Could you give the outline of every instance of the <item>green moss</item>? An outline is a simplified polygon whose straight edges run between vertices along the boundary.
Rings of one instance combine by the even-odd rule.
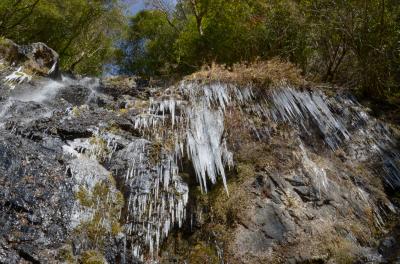
[[[111,228],[111,233],[114,237],[115,236],[122,232],[122,227],[119,222],[113,222]]]
[[[5,45],[9,43],[9,42],[4,36],[0,36],[0,45]]]
[[[109,234],[118,234],[121,230],[118,215],[124,204],[123,195],[119,192],[112,193],[108,182],[99,182],[94,187],[92,192],[90,193],[84,188],[80,188],[76,195],[82,206],[83,206],[95,209],[94,214],[90,221],[82,222],[77,228],[76,232],[82,234],[82,233],[86,234],[89,240],[103,246],[103,243]],[[103,225],[104,220],[110,224],[110,229]]]
[[[117,124],[116,125],[115,121],[111,121],[105,129],[107,131],[113,134],[117,134],[121,132],[121,130]]]
[[[115,186],[116,186],[116,181],[112,173],[111,172],[108,176],[108,180],[110,185]]]
[[[109,194],[110,192],[110,188],[107,183],[103,182],[96,184],[93,189],[92,194],[94,197],[99,198],[103,197]]]
[[[68,264],[76,263],[76,260],[74,256],[72,251],[72,247],[68,245],[67,246],[59,250],[58,254],[58,258],[59,260],[64,262]]]
[[[78,117],[81,115],[81,111],[78,106],[74,106],[72,110],[72,112],[73,116]]]
[[[81,263],[84,264],[102,264],[106,263],[104,256],[98,251],[94,250],[90,250],[83,252],[81,256]]]
[[[0,51],[2,50],[6,50],[11,48],[14,44],[12,41],[2,36],[0,36]]]
[[[112,175],[109,175],[109,179],[96,183],[92,190],[88,190],[84,187],[80,187],[78,191],[75,195],[77,199],[83,207],[87,207],[93,214],[89,221],[83,221],[74,229],[74,236],[76,236],[87,242],[89,248],[94,249],[99,252],[104,252],[107,241],[111,238],[122,232],[122,228],[119,217],[121,211],[124,205],[124,198],[121,192],[117,191],[115,185],[115,181]],[[86,256],[86,261],[97,261],[98,258]],[[81,262],[84,263],[104,263],[102,262]]]
[[[90,196],[90,194],[88,190],[83,186],[80,186],[78,192],[75,193],[75,197],[80,203],[82,205],[86,207],[91,207],[93,206],[93,202]]]
[[[120,115],[127,115],[129,111],[129,109],[124,108],[120,108],[118,111]]]
[[[216,250],[210,246],[204,243],[198,243],[191,251],[189,257],[189,263],[194,264],[217,263],[219,263],[219,261]]]
[[[2,62],[4,61],[0,60],[0,72],[6,69],[8,67]]]

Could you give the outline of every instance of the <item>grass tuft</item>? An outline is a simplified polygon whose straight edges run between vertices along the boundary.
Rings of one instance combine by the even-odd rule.
[[[296,86],[303,86],[308,83],[302,75],[300,70],[293,64],[282,60],[278,58],[275,58],[268,61],[256,61],[249,64],[242,63],[234,64],[231,68],[224,65],[211,64],[212,66],[203,67],[201,70],[187,77],[186,80],[211,81],[209,82],[218,81],[241,85],[253,85],[259,87],[269,87],[278,85],[282,83],[287,83]]]

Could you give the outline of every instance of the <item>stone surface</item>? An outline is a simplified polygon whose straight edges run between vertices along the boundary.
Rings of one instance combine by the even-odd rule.
[[[171,225],[173,232],[161,246],[160,253],[154,253],[153,259],[161,263],[180,262],[195,260],[211,263],[217,259],[223,263],[382,263],[398,260],[398,232],[389,225],[391,217],[396,217],[397,205],[392,195],[397,190],[395,186],[391,189],[383,174],[391,168],[388,156],[398,150],[382,143],[385,157],[382,162],[371,150],[374,146],[372,134],[394,135],[383,122],[372,118],[360,120],[354,116],[364,108],[346,101],[346,95],[340,95],[341,105],[335,105],[339,99],[326,99],[332,109],[352,133],[352,138],[335,151],[328,148],[320,131],[312,120],[304,120],[305,131],[299,124],[276,123],[255,114],[255,107],[245,118],[256,123],[268,124],[268,135],[258,126],[250,128],[238,113],[247,113],[246,106],[230,105],[226,115],[224,132],[229,148],[233,151],[236,166],[227,170],[229,197],[225,192],[222,182],[211,187],[208,194],[201,194],[192,163],[186,158],[181,159],[179,165],[180,175],[171,180],[176,188],[183,179],[190,188],[186,214],[181,228]],[[13,89],[0,81],[0,263],[61,263],[67,260],[79,263],[89,254],[105,259],[110,263],[140,263],[140,254],[136,255],[130,247],[147,235],[128,236],[126,218],[129,205],[126,199],[137,189],[150,197],[156,190],[150,188],[161,172],[167,175],[167,163],[159,171],[154,165],[167,155],[165,149],[172,149],[173,143],[161,140],[168,138],[170,132],[180,132],[179,122],[173,125],[179,130],[168,130],[170,123],[166,117],[155,128],[158,138],[151,137],[152,129],[140,129],[136,123],[139,117],[147,117],[155,113],[163,117],[171,114],[167,108],[151,110],[151,101],[170,102],[168,96],[175,91],[155,87],[138,87],[134,79],[99,80],[87,78],[75,79],[65,77],[58,81],[42,78],[18,85]],[[42,44],[24,48],[25,57],[35,63],[32,68],[48,69],[57,57]],[[143,185],[127,185],[126,180],[136,158],[143,161],[144,176],[133,175],[131,180]],[[99,211],[103,212],[100,230],[91,225]],[[16,69],[10,67],[0,71],[0,80]],[[144,255],[143,262],[151,262],[148,250]],[[177,189],[169,193],[164,190],[162,194],[172,198]],[[388,230],[388,235],[380,242],[378,237]],[[142,140],[146,142],[141,149],[137,147]],[[146,214],[153,215],[154,211],[144,210]],[[126,200],[118,201],[119,193]],[[175,114],[180,117],[182,113],[177,110]],[[113,217],[118,215],[118,225]]]
[[[18,66],[22,66],[27,73],[31,73],[30,72],[38,74],[42,76],[47,76],[53,78],[60,78],[59,65],[59,55],[52,49],[43,43],[35,43],[28,45],[18,45],[10,40],[8,39],[0,39],[0,59],[15,67]]]

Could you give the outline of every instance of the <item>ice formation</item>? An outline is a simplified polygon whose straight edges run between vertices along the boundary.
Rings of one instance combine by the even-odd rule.
[[[207,182],[216,183],[218,175],[222,178],[226,191],[228,192],[226,181],[225,168],[226,165],[231,166],[233,163],[233,158],[227,147],[224,137],[224,112],[228,106],[236,99],[241,102],[251,97],[251,93],[249,89],[244,89],[243,92],[234,86],[223,84],[200,85],[190,82],[183,82],[174,90],[167,90],[166,93],[172,93],[176,96],[162,96],[159,98],[153,98],[150,102],[150,107],[134,118],[134,123],[136,128],[150,131],[150,138],[162,138],[168,136],[159,129],[161,125],[164,129],[167,121],[170,125],[173,136],[174,151],[173,155],[176,159],[185,155],[191,160],[202,190],[207,191]],[[183,150],[186,145],[186,152]]]
[[[53,63],[53,64],[49,71],[48,70],[48,75],[49,75],[53,74],[56,70],[57,68],[58,62],[57,62]]]
[[[175,225],[180,227],[185,218],[186,206],[188,199],[188,188],[179,175],[179,169],[177,165],[184,156],[191,160],[199,183],[203,191],[207,192],[207,182],[215,184],[219,175],[227,191],[225,167],[233,165],[233,157],[227,146],[224,136],[224,112],[233,101],[233,96],[241,101],[251,96],[249,90],[243,93],[233,86],[219,84],[204,86],[191,83],[185,83],[178,87],[166,90],[164,94],[156,98],[152,98],[148,107],[143,109],[141,113],[133,117],[135,128],[139,129],[151,140],[161,140],[164,148],[157,151],[158,162],[152,164],[150,152],[154,147],[148,140],[138,139],[130,143],[128,147],[118,154],[123,156],[130,164],[126,177],[126,184],[129,190],[127,225],[127,231],[131,236],[136,238],[137,243],[131,243],[132,255],[141,260],[145,252],[144,243],[151,255],[157,253],[161,242]]]
[[[212,184],[215,184],[217,180],[215,176],[220,175],[226,190],[228,192],[224,167],[225,163],[231,164],[232,162],[231,154],[227,151],[226,146],[222,138],[224,130],[224,121],[223,112],[220,110],[211,110],[207,107],[204,106],[204,102],[198,104],[193,108],[187,110],[187,116],[189,120],[189,125],[187,133],[187,150],[188,156],[192,161],[198,180],[203,190],[207,192],[207,175]]]
[[[154,253],[158,253],[161,241],[167,236],[174,225],[181,227],[185,217],[185,210],[188,199],[188,187],[182,180],[178,173],[178,168],[173,157],[170,154],[161,152],[157,153],[158,157],[152,157],[157,160],[150,160],[149,153],[151,146],[149,141],[142,139],[137,139],[130,143],[126,149],[119,154],[129,162],[130,166],[126,175],[126,184],[129,190],[126,225],[127,233],[135,238],[131,248],[134,258],[143,259],[143,242],[147,246],[151,257]]]
[[[284,87],[272,92],[271,99],[274,106],[271,112],[271,115],[274,121],[279,121],[281,120],[292,123],[298,123],[304,128],[304,122],[308,120],[317,126],[324,138],[326,143],[333,149],[337,148],[343,140],[348,140],[350,136],[346,128],[333,115],[328,106],[323,98],[323,94],[319,91],[298,91],[288,86]]]
[[[9,75],[4,78],[7,85],[8,84],[12,90],[13,89],[16,87],[16,85],[21,84],[25,82],[29,82],[32,80],[32,76],[27,74],[24,72],[22,67],[20,67],[15,71],[13,72]]]
[[[73,190],[76,194],[81,190],[85,190],[88,194],[92,193],[96,185],[107,182],[110,182],[110,172],[101,165],[93,154],[85,151],[86,147],[90,147],[91,144],[85,139],[77,139],[73,141],[70,141],[68,145],[64,145],[63,148],[64,153],[72,157],[67,167],[67,171],[71,174],[74,180]],[[71,228],[77,228],[81,223],[92,220],[96,211],[102,205],[98,204],[102,201],[98,201],[90,208],[81,204],[80,200],[75,200],[71,216]],[[109,189],[107,201],[111,201],[116,200],[118,190],[111,184],[107,184]],[[110,223],[105,219],[101,219],[100,222],[107,230],[111,229]]]
[[[161,244],[174,226],[181,227],[186,218],[186,207],[188,200],[189,189],[179,174],[179,163],[185,158],[191,161],[198,182],[204,192],[209,190],[210,184],[215,184],[220,178],[228,194],[226,169],[233,166],[233,156],[228,147],[225,136],[225,118],[234,106],[242,113],[262,119],[264,127],[255,127],[251,120],[245,118],[243,126],[250,125],[260,139],[265,140],[273,124],[286,123],[298,129],[299,133],[309,134],[309,129],[315,127],[327,145],[334,150],[341,147],[346,147],[348,153],[357,155],[357,148],[370,148],[382,162],[388,184],[400,185],[398,163],[399,155],[390,151],[392,143],[390,133],[385,126],[368,126],[368,131],[359,128],[359,124],[369,124],[368,115],[359,109],[354,101],[346,97],[328,98],[320,90],[308,91],[301,91],[285,84],[267,91],[264,96],[256,98],[251,87],[238,87],[234,85],[216,82],[212,83],[201,83],[194,81],[183,81],[178,85],[167,89],[153,97],[130,117],[136,129],[141,132],[144,138],[130,138],[128,142],[124,142],[125,148],[117,151],[119,141],[128,140],[104,131],[94,130],[92,139],[77,139],[65,147],[65,151],[78,157],[83,154],[82,161],[89,169],[93,161],[109,161],[115,157],[126,162],[125,185],[126,201],[124,217],[125,233],[124,252],[129,252],[135,260],[144,260],[146,256],[155,257],[158,253]],[[330,187],[326,171],[310,158],[305,147],[300,143],[301,163],[318,190],[318,195],[322,196]],[[76,161],[71,163],[70,169],[77,180],[81,181],[81,173],[75,170],[80,163]],[[84,78],[82,85],[91,86],[95,97],[98,82]],[[367,195],[361,188],[358,192],[361,199],[369,200]],[[341,112],[335,105],[343,105]],[[93,175],[93,173],[82,170],[84,174]],[[379,209],[375,213],[379,222]],[[371,157],[361,157],[360,160],[367,160]],[[358,144],[342,144],[351,141]]]

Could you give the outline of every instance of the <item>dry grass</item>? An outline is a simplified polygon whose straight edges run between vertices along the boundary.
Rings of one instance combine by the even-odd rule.
[[[261,61],[259,60],[249,64],[242,63],[233,65],[231,68],[223,65],[212,64],[212,66],[203,67],[203,69],[185,78],[186,80],[213,81],[220,81],[242,85],[252,85],[266,87],[277,85],[283,82],[297,86],[303,86],[308,83],[302,75],[300,70],[294,65],[288,62],[286,62],[278,58],[267,61]]]
[[[136,82],[134,77],[124,76],[125,75],[120,75],[118,76],[113,76],[102,79],[102,81],[106,86],[115,87],[121,87],[119,86],[128,87],[134,87],[136,86]]]

